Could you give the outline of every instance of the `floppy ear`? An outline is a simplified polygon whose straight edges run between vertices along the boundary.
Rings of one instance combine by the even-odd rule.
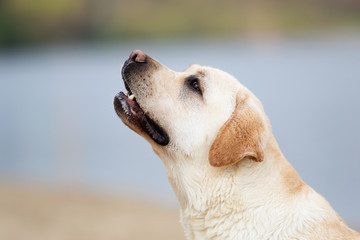
[[[209,161],[212,166],[216,167],[220,167],[234,164],[246,157],[247,157],[257,162],[263,161],[264,153],[261,142],[261,133],[265,130],[264,124],[259,113],[248,104],[248,95],[242,98],[237,94],[235,110],[230,117],[220,129],[210,149],[209,156]]]

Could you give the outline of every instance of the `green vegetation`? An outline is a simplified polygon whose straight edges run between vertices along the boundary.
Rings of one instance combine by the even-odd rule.
[[[343,28],[351,28],[360,29],[360,0],[313,0],[309,1],[269,0],[249,0],[245,1],[227,0],[223,1],[211,0],[189,0],[177,1],[155,0],[50,0],[2,0],[0,4],[0,47],[70,41],[84,41],[129,40],[137,38],[171,38],[191,36],[242,35],[286,34],[290,33]]]

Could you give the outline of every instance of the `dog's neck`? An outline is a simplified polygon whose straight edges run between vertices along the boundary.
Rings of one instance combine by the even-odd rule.
[[[218,220],[212,219],[212,224],[219,224],[223,216],[227,217],[234,216],[233,213],[240,217],[239,211],[244,211],[250,207],[254,208],[265,205],[271,199],[280,201],[284,191],[297,192],[305,185],[298,176],[295,171],[286,160],[279,149],[275,139],[271,137],[264,151],[265,155],[264,161],[259,163],[246,158],[231,166],[219,168],[210,166],[208,159],[208,154],[204,153],[196,159],[189,158],[179,159],[162,158],[165,166],[169,181],[181,205],[182,224],[188,233],[188,239],[203,239],[202,234],[205,234],[205,221],[211,216],[212,218],[221,212]],[[287,176],[292,176],[288,179],[297,179],[288,184],[287,180]],[[210,238],[208,228],[207,233],[206,239]],[[233,221],[242,221],[239,219]]]
[[[245,192],[254,192],[252,191],[243,191],[249,188],[263,188],[268,189],[270,184],[282,185],[287,184],[286,188],[290,191],[295,191],[304,184],[295,171],[287,161],[281,152],[275,139],[271,136],[264,150],[265,157],[263,162],[256,162],[248,158],[243,159],[237,163],[231,166],[221,167],[212,167],[209,163],[207,153],[200,154],[193,159],[192,157],[184,157],[181,159],[176,159],[169,156],[159,155],[164,163],[169,181],[179,200],[182,208],[190,207],[198,209],[194,204],[199,201],[205,201],[207,206],[212,203],[217,204],[229,198],[231,194],[237,193],[236,198],[242,197]],[[291,184],[279,183],[284,178],[291,173],[292,178],[298,179],[298,182],[293,180]],[[213,195],[205,195],[205,189],[212,189]],[[223,187],[228,185],[228,189]],[[226,196],[226,199],[221,198]]]

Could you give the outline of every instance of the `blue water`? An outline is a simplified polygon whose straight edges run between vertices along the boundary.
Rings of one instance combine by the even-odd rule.
[[[0,52],[0,180],[5,181],[19,181],[39,183],[54,186],[63,185],[110,191],[115,193],[136,192],[148,197],[161,196],[164,201],[175,205],[177,200],[168,184],[164,168],[147,143],[123,125],[114,112],[112,104],[113,96],[119,91],[124,89],[120,75],[120,67],[133,49],[140,48],[169,67],[179,71],[186,69],[193,62],[222,69],[232,74],[260,98],[271,121],[274,133],[284,154],[307,183],[327,198],[339,214],[352,226],[360,226],[360,36],[344,37],[329,37],[324,37],[255,42],[243,40],[192,40],[163,43],[152,43],[140,42],[123,44],[52,47]]]

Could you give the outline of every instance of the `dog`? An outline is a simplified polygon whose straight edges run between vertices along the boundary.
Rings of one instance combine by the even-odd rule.
[[[122,70],[122,75],[127,94],[121,92],[114,97],[114,109],[124,124],[143,137],[150,143],[154,151],[162,159],[170,183],[179,201],[181,210],[181,222],[187,239],[194,240],[215,239],[219,240],[248,239],[262,240],[275,239],[321,240],[360,239],[360,234],[348,227],[324,198],[303,182],[297,173],[282,154],[272,133],[270,124],[261,103],[256,96],[229,74],[217,69],[193,64],[183,72],[176,72],[161,64],[140,50],[134,50],[124,64]]]

